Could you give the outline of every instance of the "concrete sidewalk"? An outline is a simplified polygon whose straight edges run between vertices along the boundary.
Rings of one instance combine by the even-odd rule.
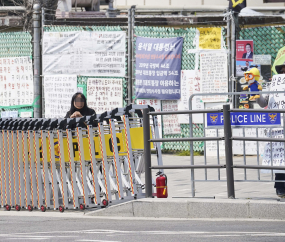
[[[134,217],[156,217],[179,218],[241,218],[245,219],[249,218],[262,219],[285,219],[285,202],[280,202],[275,192],[274,183],[270,181],[275,174],[258,172],[257,170],[252,170],[234,169],[235,189],[236,199],[227,199],[226,169],[199,169],[195,170],[195,179],[200,181],[195,182],[195,198],[191,198],[191,182],[190,169],[187,170],[164,170],[168,178],[168,199],[141,199],[111,206],[107,208],[86,213],[87,216],[111,216]],[[168,155],[163,155],[163,165],[190,165],[190,157]],[[257,165],[257,156],[247,156],[245,162],[243,156],[234,156],[234,164],[244,164]],[[207,157],[207,164],[217,164],[217,157]],[[204,156],[194,158],[196,164],[205,164]],[[156,156],[152,155],[152,164],[156,164]],[[225,164],[225,159],[221,156],[219,164]],[[153,170],[152,174],[154,179],[157,171]],[[258,182],[259,175],[264,182]],[[245,179],[254,181],[244,181]],[[219,176],[221,181],[218,181]],[[144,183],[144,176],[142,180]]]

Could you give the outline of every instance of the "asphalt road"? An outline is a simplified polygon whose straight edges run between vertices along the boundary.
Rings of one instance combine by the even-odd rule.
[[[147,219],[137,219],[119,218],[107,219],[83,216],[83,213],[72,213],[46,212],[45,214],[35,211],[31,213],[22,211],[18,212],[11,211],[7,212],[0,211],[0,241],[11,241],[15,240],[24,241],[95,241],[110,242],[159,241],[167,242],[178,241],[208,241],[215,241],[219,242],[228,241],[285,241],[285,221],[280,221],[228,220],[195,220]]]

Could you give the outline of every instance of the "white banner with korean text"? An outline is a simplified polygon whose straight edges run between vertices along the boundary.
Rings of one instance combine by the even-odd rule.
[[[32,59],[29,57],[12,57],[8,58],[0,58],[0,106],[29,105],[33,103],[33,72]]]
[[[72,97],[77,91],[77,75],[46,75],[44,78],[44,82],[45,112],[45,118],[63,118],[70,109],[71,107],[71,101]]]
[[[163,123],[163,131],[164,135],[173,134],[181,134],[181,129],[180,125],[178,121],[178,115],[172,114],[174,115],[163,115],[163,119],[162,117]],[[162,111],[178,111],[178,105],[177,100],[169,100],[165,101],[162,101]]]
[[[89,76],[108,76],[125,77],[125,56],[126,52],[125,43],[126,34],[122,31],[110,31],[106,32],[92,31],[76,31],[72,32],[44,32],[43,41],[43,75],[62,74],[73,74]]]
[[[87,103],[88,107],[94,109],[97,114],[98,114],[102,113],[106,111],[110,111],[113,109],[118,108],[122,108],[123,106],[123,90],[122,85],[123,79],[119,78],[88,78],[87,83]]]

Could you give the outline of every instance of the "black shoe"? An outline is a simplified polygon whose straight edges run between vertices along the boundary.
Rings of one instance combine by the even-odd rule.
[[[285,188],[276,188],[276,192],[277,196],[279,196],[281,198],[285,198]]]

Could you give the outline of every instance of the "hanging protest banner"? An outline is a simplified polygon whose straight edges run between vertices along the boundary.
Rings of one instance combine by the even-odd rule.
[[[12,57],[8,58],[0,58],[0,106],[29,105],[33,103],[33,72],[32,59],[29,57]]]
[[[88,106],[96,111],[96,113],[102,113],[107,110],[111,111],[113,109],[123,107],[123,96],[122,79],[114,78],[88,78],[87,83],[87,104]]]
[[[164,135],[173,134],[181,134],[181,129],[180,125],[178,121],[178,115],[163,115],[163,127]],[[162,111],[178,111],[178,105],[176,100],[171,100],[173,101],[162,101]]]
[[[182,70],[181,73],[181,98],[178,102],[178,110],[189,110],[189,99],[192,94],[201,92],[200,73],[199,71],[191,70]],[[195,96],[192,100],[192,110],[197,110],[202,109],[204,108],[204,104],[199,96]],[[194,114],[193,113],[192,118],[193,123],[203,123],[203,114]],[[185,114],[181,115],[178,115],[178,120],[180,124],[189,123],[189,115]]]
[[[227,53],[224,51],[209,51],[205,52],[200,52],[200,64],[201,80],[202,80],[201,84],[201,88],[203,93],[221,93],[228,92],[228,83],[227,60]],[[202,100],[205,102],[223,102],[227,100],[227,96],[223,95],[219,96],[219,95],[214,96],[208,95],[210,96],[202,96]]]
[[[77,75],[46,75],[44,78],[44,87],[45,93],[44,91],[45,103],[45,118],[63,118],[70,109],[71,105],[71,99],[73,95],[77,92]]]
[[[221,36],[222,38],[221,32],[221,28],[198,28],[199,32],[200,32],[199,41],[199,49],[221,49]]]
[[[183,39],[182,37],[172,38],[151,38],[137,37],[136,42],[136,98],[145,99],[174,100],[180,99],[180,82],[181,62]]]
[[[83,31],[79,32],[44,32],[43,41],[43,71],[44,75],[63,74],[73,74],[89,76],[108,76],[125,77],[125,53],[126,49],[125,46],[125,32],[121,31],[100,32],[94,31]]]

